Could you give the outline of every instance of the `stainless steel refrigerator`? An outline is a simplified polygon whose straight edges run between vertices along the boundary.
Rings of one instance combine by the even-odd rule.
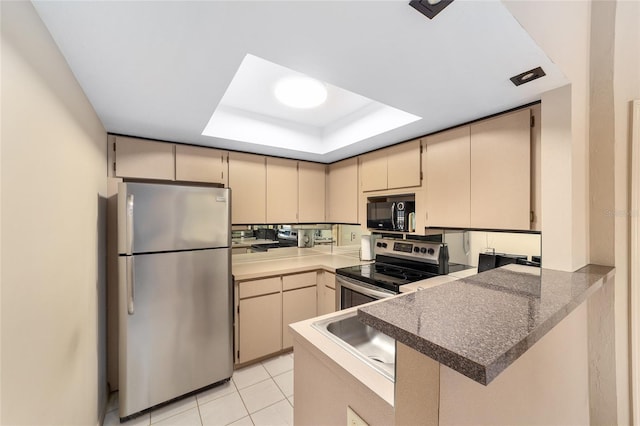
[[[204,387],[230,378],[233,370],[232,337],[232,282],[231,277],[230,190],[209,187],[126,182],[119,184],[118,197],[119,305],[119,416],[123,418]]]

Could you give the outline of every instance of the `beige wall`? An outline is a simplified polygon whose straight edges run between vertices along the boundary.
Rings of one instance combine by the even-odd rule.
[[[102,407],[106,400],[105,357],[105,259],[106,132],[30,2],[1,2],[2,59],[1,70],[2,98],[2,120],[0,152],[2,222],[1,249],[1,343],[1,424],[49,424],[82,425],[97,424]]]
[[[592,372],[592,423],[608,419],[620,424],[629,424],[629,335],[628,282],[629,142],[629,100],[640,97],[638,55],[640,14],[638,1],[600,2],[592,9],[592,2],[553,1],[537,2],[533,8],[531,2],[506,0],[505,4],[541,47],[569,78],[571,85],[543,95],[543,172],[543,250],[545,267],[572,270],[587,262],[615,263],[616,269],[614,306],[604,302],[590,305],[589,320],[592,325],[599,325],[610,316],[615,318],[615,343],[610,329],[602,328],[590,334],[590,339],[602,339],[598,344],[591,343],[589,348],[603,352],[591,355],[605,369]],[[610,362],[615,362],[616,380],[612,390],[610,381],[600,379],[608,375]],[[560,163],[557,155],[565,156]],[[611,398],[616,398],[610,409]]]
[[[587,149],[588,145],[590,5],[589,1],[546,1],[534,2],[518,0],[502,0],[508,9],[544,51],[561,69],[571,82],[570,87],[561,88],[542,95],[542,219],[544,266],[549,268],[572,271],[584,265],[588,258],[588,233],[587,222],[588,200],[587,194],[588,188]]]
[[[615,339],[617,372],[618,416],[619,424],[631,424],[629,392],[630,383],[629,356],[629,270],[630,255],[629,242],[630,189],[629,182],[630,176],[631,122],[631,100],[640,99],[640,1],[619,1],[616,6],[614,56],[614,82],[613,87],[615,120],[614,129],[615,145],[614,150],[615,204],[613,212],[615,231],[616,296],[615,301]]]

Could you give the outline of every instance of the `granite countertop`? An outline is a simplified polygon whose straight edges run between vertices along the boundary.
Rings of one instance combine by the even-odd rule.
[[[393,298],[358,309],[358,316],[361,321],[379,330],[412,348],[484,385],[489,383],[528,349],[613,276],[614,268],[605,266],[589,265],[573,273],[518,265],[507,266]]]

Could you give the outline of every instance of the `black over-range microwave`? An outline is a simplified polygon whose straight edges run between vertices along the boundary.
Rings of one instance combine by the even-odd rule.
[[[367,226],[369,229],[405,232],[413,232],[415,229],[415,201],[411,200],[397,199],[389,199],[377,201],[370,200],[367,204]]]

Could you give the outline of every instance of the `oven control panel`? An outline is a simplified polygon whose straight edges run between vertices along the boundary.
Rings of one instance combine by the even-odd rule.
[[[375,250],[376,254],[405,258],[411,258],[412,260],[419,261],[437,263],[439,258],[442,245],[442,243],[437,243],[417,241],[407,240],[379,239],[377,241]]]

